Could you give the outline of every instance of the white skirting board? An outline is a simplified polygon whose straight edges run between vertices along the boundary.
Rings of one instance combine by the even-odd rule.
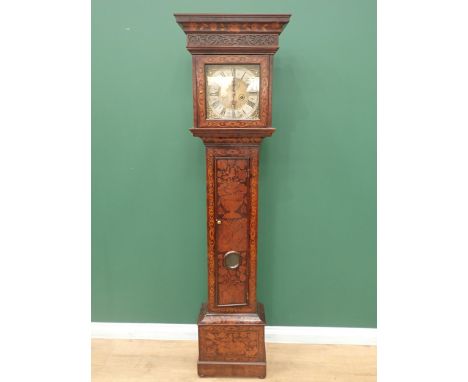
[[[377,329],[371,328],[315,327],[277,326],[266,326],[265,332],[266,338],[266,342],[275,343],[331,344],[366,345],[376,345],[377,341]],[[91,332],[92,338],[115,339],[136,339],[159,340],[197,340],[197,324],[171,324],[149,323],[117,323],[93,322],[91,325]]]

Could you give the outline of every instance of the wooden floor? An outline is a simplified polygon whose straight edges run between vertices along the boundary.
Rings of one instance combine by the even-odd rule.
[[[245,382],[249,379],[198,378],[196,370],[197,352],[197,343],[193,341],[113,340],[93,339],[92,344],[92,382],[162,382],[219,381],[230,382],[241,381]],[[327,345],[279,344],[267,344],[267,377],[264,381],[285,382],[297,382],[301,381],[314,382],[376,382],[376,348],[372,346]]]

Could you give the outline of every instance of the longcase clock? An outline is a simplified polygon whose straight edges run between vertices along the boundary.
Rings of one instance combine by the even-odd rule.
[[[262,139],[271,136],[274,131],[271,121],[272,77],[273,56],[278,49],[279,35],[289,21],[290,15],[280,14],[271,15],[201,14],[175,14],[176,20],[187,36],[187,48],[192,55],[194,119],[194,127],[190,130],[194,136],[202,139],[206,147],[208,272],[208,302],[202,305],[198,320],[199,348],[198,374],[203,377],[266,377],[266,364],[264,328],[266,324],[263,305],[257,301],[256,293],[259,150]]]

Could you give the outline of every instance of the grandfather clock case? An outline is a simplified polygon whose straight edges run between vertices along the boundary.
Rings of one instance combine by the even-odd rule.
[[[187,35],[187,49],[192,54],[194,125],[190,130],[194,136],[203,139],[206,149],[208,295],[208,301],[202,305],[198,320],[199,355],[198,364],[198,374],[202,377],[266,377],[265,337],[264,328],[266,324],[263,305],[257,301],[256,293],[259,150],[263,138],[271,136],[275,130],[272,126],[272,70],[273,56],[278,49],[279,35],[289,21],[290,14],[175,14],[176,21]]]

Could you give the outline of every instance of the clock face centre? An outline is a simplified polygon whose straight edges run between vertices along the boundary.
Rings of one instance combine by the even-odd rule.
[[[237,111],[242,110],[242,108],[246,102],[247,98],[247,84],[242,80],[234,78],[233,81],[234,83],[228,86],[229,87],[220,88],[220,92],[219,99],[224,107],[227,109],[233,109]]]

